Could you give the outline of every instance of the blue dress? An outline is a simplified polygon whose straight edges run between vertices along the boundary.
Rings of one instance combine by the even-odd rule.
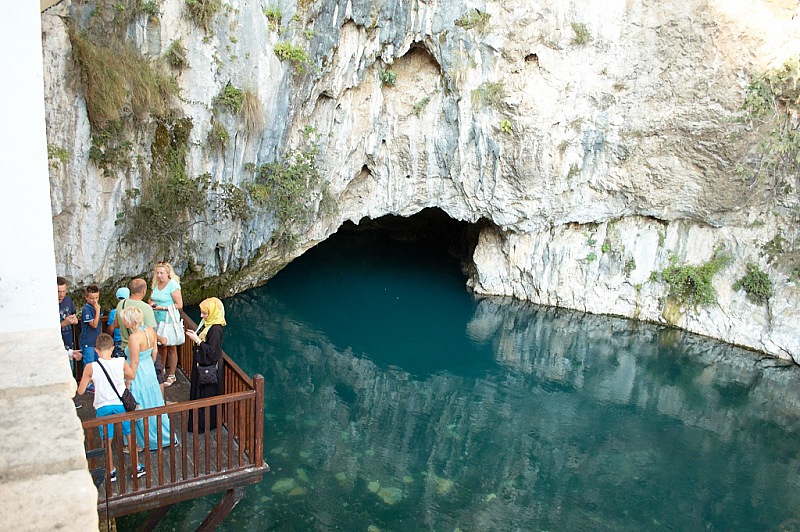
[[[157,379],[152,354],[153,347],[139,353],[139,363],[137,367],[135,379],[130,383],[130,390],[141,409],[157,407],[165,405],[161,390]],[[158,449],[158,424],[156,416],[150,416],[148,420],[150,450]],[[170,441],[170,424],[168,416],[161,415],[161,440],[162,446],[168,446]],[[140,447],[144,446],[144,421],[140,419],[135,422],[137,441]],[[124,350],[130,363],[129,347]],[[146,330],[143,325],[140,330]]]
[[[180,290],[181,288],[178,282],[173,279],[170,279],[163,289],[159,289],[157,285],[152,289],[151,298],[158,306],[166,307],[176,304],[171,294],[176,290]],[[156,322],[160,322],[169,321],[167,311],[163,310],[155,310],[154,313]]]

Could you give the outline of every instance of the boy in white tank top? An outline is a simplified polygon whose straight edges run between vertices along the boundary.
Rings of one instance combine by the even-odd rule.
[[[95,349],[99,360],[86,365],[77,392],[83,395],[91,381],[94,385],[94,399],[93,403],[97,417],[101,417],[126,412],[120,398],[126,387],[126,380],[134,380],[136,374],[124,358],[112,358],[114,347],[113,337],[102,332],[97,339]],[[114,425],[99,426],[101,439],[105,439],[104,428],[107,427],[109,440],[114,438]],[[122,422],[122,432],[124,436],[130,436],[130,422]],[[116,469],[112,463],[108,465],[111,467],[111,480],[116,481]],[[139,478],[144,474],[144,469],[140,463],[136,473]],[[103,368],[94,368],[96,364],[101,364]]]

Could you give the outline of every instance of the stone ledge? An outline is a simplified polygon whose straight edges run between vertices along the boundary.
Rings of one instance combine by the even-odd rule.
[[[62,530],[98,530],[97,491],[87,471],[72,471],[54,475],[47,475],[12,482],[0,483],[0,512],[4,529],[11,530],[43,531]]]
[[[97,530],[97,492],[89,473],[82,443],[84,439],[83,430],[72,400],[77,386],[71,374],[58,329],[49,328],[22,332],[0,333],[0,401],[4,407],[0,411],[0,424],[3,428],[0,438],[0,515],[6,528],[14,530]]]
[[[84,434],[73,403],[64,393],[48,392],[36,396],[23,396],[16,398],[7,398],[3,400],[3,407],[0,411],[0,426],[4,427],[0,445],[0,483],[43,475],[57,474],[75,470],[89,471],[83,446]]]
[[[64,398],[73,397],[77,388],[75,381],[71,376],[69,364],[60,335],[59,329],[51,327],[37,330],[0,333],[0,400],[25,395],[37,395],[48,392],[58,393]]]

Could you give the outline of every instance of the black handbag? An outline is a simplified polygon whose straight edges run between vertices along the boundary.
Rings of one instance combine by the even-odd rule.
[[[122,403],[124,407],[124,409],[128,412],[136,410],[137,403],[134,397],[128,388],[126,388],[121,396],[114,385],[107,371],[99,361],[97,363],[105,374],[107,379],[115,393]]]
[[[218,383],[218,367],[216,364],[207,366],[202,366],[199,364],[197,364],[198,376],[198,385],[212,385]]]

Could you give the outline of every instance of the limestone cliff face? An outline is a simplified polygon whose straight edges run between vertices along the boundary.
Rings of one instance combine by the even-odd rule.
[[[800,17],[794,17],[797,1],[779,0],[658,2],[653,0],[454,2],[402,0],[303,2],[283,6],[281,27],[271,26],[260,2],[229,0],[212,20],[208,34],[191,24],[181,0],[162,0],[157,17],[144,17],[128,31],[145,57],[160,57],[177,38],[187,47],[189,67],[177,77],[181,88],[180,113],[192,119],[187,175],[210,173],[215,186],[248,182],[248,163],[263,164],[298,143],[309,125],[318,132],[322,178],[338,208],[303,227],[296,248],[286,257],[271,244],[277,221],[267,212],[249,221],[194,225],[192,237],[200,245],[172,250],[179,270],[191,261],[210,277],[243,270],[227,288],[234,292],[264,281],[293,257],[329,236],[345,221],[394,214],[409,216],[426,207],[438,207],[459,221],[488,221],[476,247],[470,287],[480,294],[510,295],[533,302],[663,322],[787,358],[800,359],[799,288],[764,254],[764,246],[780,234],[792,242],[797,233],[791,214],[797,208],[796,193],[771,200],[737,173],[753,138],[735,119],[752,75],[785,61],[800,50]],[[66,31],[65,16],[77,17],[87,5],[65,2],[42,14],[49,143],[69,150],[69,162],[53,165],[51,176],[57,263],[78,285],[149,271],[153,251],[120,245],[121,228],[114,223],[127,189],[138,187],[151,159],[152,128],[143,127],[132,139],[137,163],[120,175],[106,176],[88,159],[91,135],[84,97]],[[666,299],[667,287],[650,275],[667,267],[671,256],[683,265],[706,262],[720,243],[733,255],[733,262],[714,278],[718,305],[694,309],[678,309]],[[208,144],[214,98],[226,83],[256,92],[261,102],[264,126],[254,133],[232,117],[222,118],[231,135],[223,149]],[[745,274],[747,262],[755,262],[769,274],[776,290],[768,305],[758,306],[730,287]],[[275,56],[274,46],[286,40],[305,50],[314,66],[301,73]],[[394,85],[381,82],[386,70],[396,74]]]

